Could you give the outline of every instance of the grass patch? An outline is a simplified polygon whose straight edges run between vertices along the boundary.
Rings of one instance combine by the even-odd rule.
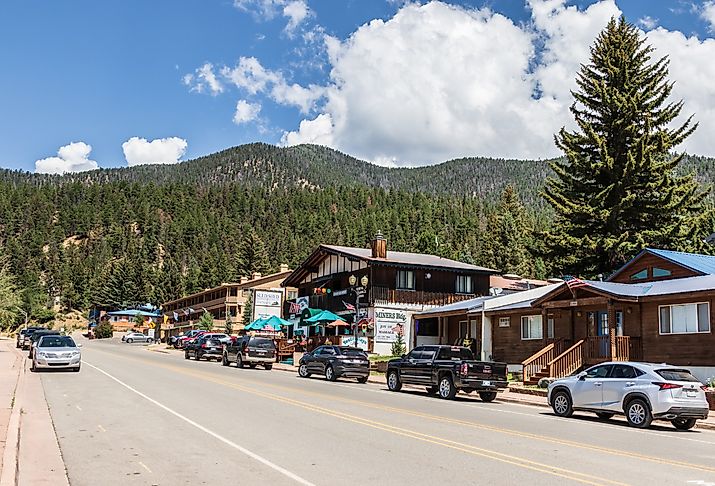
[[[386,362],[396,358],[395,357],[390,355],[370,355],[369,358],[370,361],[375,363],[380,362]]]

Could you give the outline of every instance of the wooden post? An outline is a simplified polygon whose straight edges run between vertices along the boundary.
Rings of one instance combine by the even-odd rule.
[[[615,358],[617,353],[616,350],[616,322],[615,309],[613,303],[613,301],[609,299],[607,302],[607,312],[608,326],[610,346],[610,357],[612,361]]]
[[[548,320],[548,316],[547,309],[542,307],[541,311],[542,321],[542,340],[545,344],[548,340],[548,332],[547,334],[548,326],[547,324]]]

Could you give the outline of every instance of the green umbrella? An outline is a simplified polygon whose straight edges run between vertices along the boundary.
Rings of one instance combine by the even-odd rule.
[[[249,324],[245,329],[249,330],[280,331],[284,327],[291,325],[291,323],[277,316],[271,316],[267,318],[260,318],[253,322]]]
[[[265,317],[260,317],[258,318],[247,325],[245,327],[246,330],[255,330],[262,329],[263,326],[267,320],[267,318]]]
[[[334,313],[324,310],[319,313],[305,320],[305,322],[314,324],[323,323],[332,323],[336,321],[341,321],[345,322],[346,321]]]

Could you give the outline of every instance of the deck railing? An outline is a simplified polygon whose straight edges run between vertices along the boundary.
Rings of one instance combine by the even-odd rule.
[[[558,339],[548,345],[533,355],[522,362],[523,368],[523,374],[524,380],[527,380],[534,376],[547,366],[549,362],[563,351],[563,339]]]
[[[583,366],[584,360],[585,340],[582,339],[565,351],[556,357],[548,363],[550,377],[559,378],[567,376],[573,373]]]
[[[373,286],[370,290],[370,303],[379,302],[415,304],[434,305],[440,306],[475,298],[476,294],[463,294],[436,292],[391,289],[386,287]]]

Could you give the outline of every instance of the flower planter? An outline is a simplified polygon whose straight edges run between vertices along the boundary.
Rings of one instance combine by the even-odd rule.
[[[706,398],[708,402],[710,410],[715,410],[715,390],[713,391],[706,391]]]
[[[377,371],[383,373],[385,373],[387,370],[388,362],[384,361],[380,362],[377,362]]]

